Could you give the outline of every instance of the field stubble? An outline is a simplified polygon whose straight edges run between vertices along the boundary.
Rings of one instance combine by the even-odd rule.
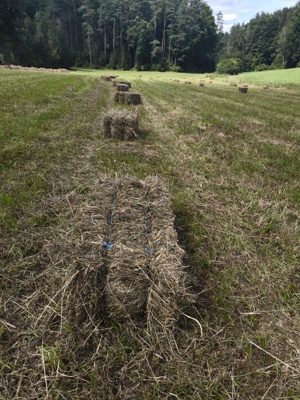
[[[134,89],[142,95],[144,103],[139,109],[141,138],[132,143],[122,143],[102,136],[102,114],[111,107],[124,108],[114,104],[112,83],[83,75],[56,76],[10,72],[1,74],[3,91],[10,94],[1,108],[0,162],[1,166],[1,240],[0,367],[0,394],[5,399],[21,398],[162,399],[297,399],[300,391],[300,324],[299,309],[300,261],[299,224],[300,118],[295,111],[298,103],[298,91],[285,90],[266,92],[254,88],[246,95],[239,94],[235,88],[219,85],[202,87],[132,78]],[[141,179],[149,175],[160,175],[169,185],[180,243],[186,252],[186,263],[192,292],[197,295],[196,304],[185,311],[202,324],[203,336],[196,321],[182,317],[176,327],[177,351],[167,360],[154,353],[142,337],[143,326],[131,326],[105,321],[87,334],[82,327],[70,327],[63,319],[60,301],[72,276],[63,277],[74,266],[87,264],[87,272],[81,279],[88,279],[88,265],[97,261],[97,243],[83,244],[80,217],[83,205],[92,200],[94,183],[99,174],[128,175]],[[13,85],[23,85],[22,95],[15,96]]]

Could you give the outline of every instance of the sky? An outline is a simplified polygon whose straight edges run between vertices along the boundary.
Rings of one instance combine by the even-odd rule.
[[[215,16],[220,11],[222,12],[224,21],[224,32],[229,32],[232,25],[239,23],[241,24],[249,22],[249,20],[255,17],[256,13],[261,12],[272,13],[285,7],[290,7],[294,6],[297,2],[297,0],[206,0],[207,4],[211,7]]]

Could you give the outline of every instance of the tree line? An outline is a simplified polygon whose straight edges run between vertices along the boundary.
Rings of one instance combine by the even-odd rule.
[[[238,24],[233,26],[229,34],[224,34],[222,31],[219,36],[218,69],[221,73],[223,68],[232,69],[232,73],[236,72],[287,68],[300,67],[300,1],[294,7],[288,8],[284,8],[273,13],[259,13],[246,24]]]
[[[215,20],[211,9],[204,0],[42,0],[2,0],[0,7],[0,51],[10,60],[24,65],[58,67],[82,66],[105,67],[128,69],[154,69],[165,70],[170,68],[203,71],[213,70],[215,57],[214,51],[217,40],[217,33]]]
[[[260,69],[296,67],[300,61],[300,1],[293,7],[277,11],[271,14],[265,13],[257,14],[249,23],[234,25],[229,33],[223,33],[223,17],[220,11],[216,19],[209,5],[203,0],[0,0],[0,57],[12,63],[30,66],[59,68],[57,67],[86,66],[99,68],[106,67],[115,69],[164,70],[208,72],[214,71],[235,73]]]

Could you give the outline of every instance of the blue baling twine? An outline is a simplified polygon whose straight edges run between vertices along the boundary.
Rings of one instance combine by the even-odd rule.
[[[111,213],[109,221],[108,235],[107,239],[108,240],[103,243],[104,248],[105,246],[107,251],[107,252],[115,245],[110,242],[111,234],[111,230],[113,222],[114,215],[114,211],[116,202],[117,195],[116,194],[116,190],[115,190],[113,198]]]

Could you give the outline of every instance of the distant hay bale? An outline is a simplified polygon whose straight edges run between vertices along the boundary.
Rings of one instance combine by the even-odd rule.
[[[120,91],[124,92],[127,92],[129,90],[129,86],[127,84],[123,84],[119,83],[115,86],[117,87],[117,91],[122,92]]]
[[[248,87],[242,86],[240,87],[239,88],[239,92],[242,93],[247,93],[248,91]]]
[[[106,75],[102,75],[101,78],[101,80],[108,81],[112,81],[112,78],[110,76]]]
[[[267,90],[266,91],[270,89],[270,87],[269,86],[265,86],[264,85],[263,90]]]
[[[190,85],[192,83],[189,81],[185,81],[185,83],[184,81],[185,85]]]
[[[115,94],[115,97],[114,98],[116,102],[125,103],[125,94],[126,96],[127,92],[118,92],[118,90]]]
[[[138,118],[137,113],[120,110],[113,110],[106,114],[103,119],[103,126],[104,136],[108,138],[113,138],[123,140],[131,140],[137,137],[138,133]]]
[[[199,87],[204,87],[205,85],[205,83],[201,82],[199,83]]]
[[[137,93],[126,92],[125,95],[125,103],[131,105],[137,105],[141,104],[141,95]]]
[[[117,86],[119,84],[127,85],[130,89],[131,88],[131,84],[130,82],[122,81],[118,81],[114,80],[113,82],[113,86]]]
[[[235,83],[232,82],[231,81],[230,86],[235,87],[237,87],[237,83]]]

